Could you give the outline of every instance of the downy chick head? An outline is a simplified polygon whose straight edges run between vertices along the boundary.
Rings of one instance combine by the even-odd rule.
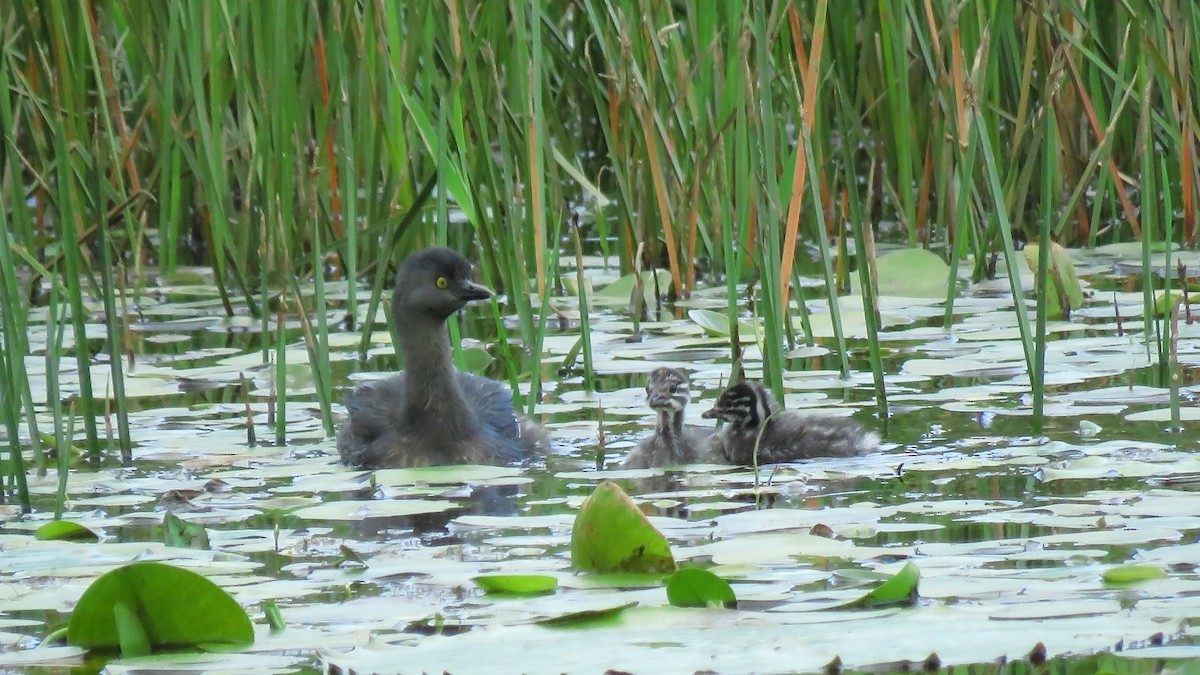
[[[406,259],[397,272],[392,302],[393,312],[396,322],[411,317],[420,317],[443,321],[470,302],[490,298],[493,294],[491,290],[471,280],[472,267],[469,261],[453,250],[441,247],[424,249]]]
[[[718,398],[712,409],[703,413],[701,417],[709,419],[720,419],[735,428],[748,429],[757,427],[772,414],[774,407],[770,395],[762,385],[756,382],[743,382],[727,388]]]
[[[646,386],[647,404],[653,409],[660,412],[665,411],[679,412],[685,408],[690,398],[689,394],[688,379],[681,371],[672,368],[662,367],[651,372]]]

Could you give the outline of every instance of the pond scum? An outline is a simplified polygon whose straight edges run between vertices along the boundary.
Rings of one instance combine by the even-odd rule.
[[[932,1],[689,3],[607,0],[564,2],[11,2],[2,3],[0,201],[0,667],[217,668],[224,670],[761,672],[959,667],[988,671],[1152,672],[1182,670],[1198,654],[1200,511],[1195,401],[1197,345],[1189,293],[1195,281],[1196,5],[1177,1],[974,3]],[[395,263],[436,242],[474,259],[481,282],[505,294],[450,323],[459,367],[509,382],[522,408],[545,424],[557,445],[537,466],[351,471],[337,463],[333,438],[347,387],[397,370],[383,309]],[[884,436],[883,453],[776,466],[621,469],[617,465],[654,424],[641,392],[648,372],[662,366],[685,369],[692,383],[691,425],[732,378],[760,379],[793,410],[851,416]],[[177,655],[169,663],[92,657],[54,636],[92,580],[133,560],[163,562],[200,573],[228,591],[254,620],[256,642],[239,652]],[[661,580],[574,574],[568,544],[575,511],[604,477],[618,482],[666,537],[678,564],[702,567],[731,583],[737,608],[670,606]],[[920,569],[920,598],[913,607],[843,608],[910,562]],[[482,594],[470,580],[490,574],[553,576],[554,592],[518,599]],[[207,529],[207,549],[162,544],[166,512]],[[90,528],[99,542],[42,540],[33,531],[59,517]],[[269,600],[288,627],[267,629]]]

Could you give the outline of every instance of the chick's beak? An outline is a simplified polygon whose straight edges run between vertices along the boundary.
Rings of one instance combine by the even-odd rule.
[[[719,417],[719,409],[715,407],[702,413],[700,417],[707,419],[715,419]]]
[[[484,300],[493,296],[494,294],[491,290],[484,286],[470,281],[463,281],[459,290],[459,294],[465,301]]]

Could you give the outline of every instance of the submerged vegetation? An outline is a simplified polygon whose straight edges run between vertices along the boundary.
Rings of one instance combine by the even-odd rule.
[[[498,601],[483,608],[446,601],[467,579],[534,574],[536,622],[596,610],[604,618],[654,581],[579,582],[560,566],[568,515],[637,432],[618,418],[640,414],[640,376],[661,365],[685,368],[705,395],[745,373],[794,405],[854,409],[902,451],[797,470],[611,471],[685,560],[704,563],[739,588],[729,645],[777,640],[784,650],[724,668],[821,667],[844,655],[841,630],[795,619],[814,606],[837,607],[921,557],[933,606],[883,614],[855,635],[865,660],[910,658],[877,647],[916,615],[931,636],[950,623],[988,634],[997,618],[1046,621],[1064,642],[1049,654],[1107,649],[1130,635],[1194,638],[1195,611],[1170,600],[1195,583],[1194,459],[1182,449],[1195,379],[1189,290],[1200,264],[1194,252],[1199,7],[1183,1],[961,3],[941,0],[689,2],[646,0],[355,2],[2,2],[0,202],[0,480],[0,553],[31,547],[20,573],[40,576],[72,549],[28,536],[54,512],[118,530],[123,543],[92,543],[124,561],[146,535],[147,494],[204,500],[216,514],[213,547],[246,559],[216,559],[170,546],[156,558],[233,576],[261,563],[317,600],[254,584],[233,592],[241,603],[291,598],[289,622],[325,628],[318,604],[345,601],[349,624],[428,635],[518,621]],[[360,474],[335,466],[332,441],[343,389],[363,371],[395,371],[384,301],[393,268],[414,249],[446,244],[476,261],[480,280],[506,297],[451,328],[457,367],[508,381],[520,404],[573,449],[548,458],[545,471],[502,468]],[[712,636],[668,633],[655,606],[624,624],[641,662],[678,667],[667,641],[702,650]],[[1163,575],[1134,611],[1099,580],[1120,573],[1133,548]],[[990,642],[962,639],[944,662],[1038,652],[1017,625]],[[449,521],[471,544],[501,552],[448,561],[428,539]],[[522,650],[544,638],[531,623],[506,642],[481,629],[463,637],[484,649]],[[367,602],[420,574],[436,597],[410,596],[400,611]],[[472,648],[427,640],[422,666],[441,668]],[[27,611],[66,612],[71,603],[20,588]],[[328,657],[342,668],[376,669],[393,657],[367,649],[364,659]],[[420,538],[415,552],[391,541],[397,517]],[[563,670],[595,645],[564,636]],[[802,623],[817,647],[800,655],[787,638]],[[347,633],[325,633],[323,648],[363,646]],[[198,433],[213,434],[225,454],[193,448]],[[522,516],[497,513],[513,506],[515,485],[526,492]],[[157,473],[205,479],[183,489]],[[1122,673],[1141,671],[1109,660],[1086,663]],[[494,342],[491,349],[461,342],[462,332]],[[995,603],[1032,587],[1027,604]],[[1075,580],[1071,599],[1049,581]],[[295,650],[285,636],[261,649]],[[1088,620],[1105,628],[1077,638]]]

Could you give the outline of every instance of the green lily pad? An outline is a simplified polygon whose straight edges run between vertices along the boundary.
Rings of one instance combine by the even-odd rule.
[[[737,600],[734,592],[728,582],[707,570],[694,567],[679,569],[668,581],[666,589],[669,604],[680,607],[695,607],[718,606],[728,608],[736,607]]]
[[[688,317],[702,328],[710,335],[717,337],[728,337],[730,332],[728,315],[708,309],[693,309],[688,311]],[[755,333],[753,326],[746,322],[738,320],[739,338],[744,341],[753,341]]]
[[[491,364],[494,360],[490,353],[486,349],[479,347],[470,347],[462,349],[463,369],[468,372],[476,374],[482,374]]]
[[[210,549],[210,543],[206,529],[202,525],[187,522],[168,512],[164,517],[163,525],[164,529],[164,543],[169,546],[206,550]]]
[[[918,597],[918,584],[920,576],[919,568],[910,561],[896,574],[860,598],[840,607],[875,608],[884,606],[899,605],[909,606],[913,605]]]
[[[876,258],[877,283],[879,294],[883,296],[942,298],[946,296],[950,269],[938,255],[926,249],[913,248],[900,250]]]
[[[557,578],[549,575],[485,575],[475,577],[471,580],[488,594],[538,595],[554,592],[558,586]]]
[[[1163,318],[1169,316],[1176,306],[1183,301],[1184,295],[1182,291],[1173,289],[1169,291],[1161,290],[1155,292],[1154,314],[1156,318]]]
[[[1064,248],[1055,242],[1051,242],[1050,251],[1050,260],[1047,279],[1049,284],[1046,294],[1047,308],[1047,318],[1058,319],[1069,316],[1069,312],[1081,308],[1083,304],[1083,293],[1078,279],[1075,273],[1073,261]],[[1040,255],[1040,246],[1035,242],[1029,242],[1024,249],[1024,255],[1030,269],[1036,273]]]
[[[617,306],[630,304],[636,280],[636,275],[632,273],[624,276],[592,294],[588,300],[594,304]],[[651,307],[656,301],[656,287],[658,292],[665,296],[671,287],[671,280],[670,271],[659,269],[652,272],[648,271],[642,272],[643,294],[646,305]],[[569,290],[574,293],[578,292],[572,277],[568,275],[563,277]]]
[[[675,570],[675,563],[667,540],[649,521],[637,506],[616,483],[604,480],[584,502],[574,522],[571,540],[572,564],[576,570],[595,572],[662,572]]]
[[[272,633],[278,633],[286,629],[286,623],[276,602],[271,599],[263,603],[263,612]]]
[[[578,628],[608,624],[616,621],[624,610],[637,606],[636,601],[607,608],[574,612],[537,621],[536,623],[545,626],[563,628]]]
[[[1168,576],[1162,568],[1151,564],[1135,564],[1133,565],[1126,565],[1110,568],[1103,573],[1103,579],[1106,584],[1118,585],[1164,578]]]
[[[75,522],[63,520],[54,520],[39,527],[34,534],[36,540],[83,541],[95,542],[99,540],[99,536],[92,530]]]
[[[204,577],[191,571],[156,562],[140,562],[118,568],[99,577],[84,592],[71,615],[67,637],[68,644],[94,650],[131,649],[136,653],[148,645],[150,651],[185,648],[206,643],[246,644],[254,641],[253,627],[245,611],[228,593]]]

